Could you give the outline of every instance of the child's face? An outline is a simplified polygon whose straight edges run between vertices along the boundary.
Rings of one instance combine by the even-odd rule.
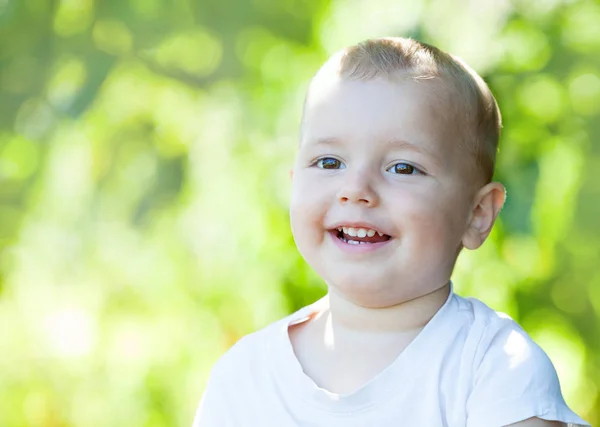
[[[476,188],[469,181],[468,172],[472,157],[460,149],[444,110],[453,108],[452,104],[434,97],[431,84],[427,82],[389,82],[385,80],[353,81],[335,79],[327,82],[315,82],[306,105],[302,138],[294,169],[290,212],[293,235],[301,254],[329,286],[359,304],[374,307],[390,306],[434,291],[447,283],[469,223]],[[372,229],[379,232],[372,237],[361,238],[362,231],[345,230],[359,237],[353,237],[338,231],[339,227]],[[370,240],[378,243],[352,243],[358,241]]]

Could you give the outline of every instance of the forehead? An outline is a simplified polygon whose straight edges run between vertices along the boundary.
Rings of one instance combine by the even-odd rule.
[[[373,142],[380,140],[401,139],[431,150],[445,151],[449,149],[452,133],[447,119],[449,106],[447,97],[428,82],[405,80],[392,81],[382,78],[377,78],[365,81],[348,80],[337,77],[329,77],[316,79],[311,86],[305,107],[301,143],[305,143],[325,139],[357,140]]]

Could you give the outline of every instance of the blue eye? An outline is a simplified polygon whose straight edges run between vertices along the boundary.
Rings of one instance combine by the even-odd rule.
[[[344,166],[342,162],[337,159],[329,157],[324,158],[320,159],[316,162],[316,166],[323,169],[342,169],[346,167]]]
[[[410,175],[423,173],[421,171],[412,165],[402,162],[400,162],[395,164],[386,170],[394,174],[399,174]]]

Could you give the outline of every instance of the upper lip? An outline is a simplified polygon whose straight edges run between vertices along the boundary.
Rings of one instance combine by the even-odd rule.
[[[359,221],[338,221],[333,224],[329,229],[336,229],[344,227],[348,228],[349,227],[357,228],[370,229],[374,230],[383,234],[391,235],[384,230],[374,225],[367,222]]]

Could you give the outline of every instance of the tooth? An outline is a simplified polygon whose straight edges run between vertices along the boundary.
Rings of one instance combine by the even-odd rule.
[[[342,227],[342,229],[344,234],[348,234],[348,228],[346,227]]]
[[[359,241],[352,240],[348,240],[347,243],[355,245],[359,244]]]
[[[347,230],[347,234],[354,237],[357,236],[357,232],[356,228],[350,227]]]
[[[384,234],[378,231],[377,233],[381,238],[383,235]]]
[[[337,230],[340,232],[342,232],[342,227],[338,227]]]
[[[367,230],[363,229],[364,228],[360,228],[358,229],[357,230],[357,235],[359,238],[363,238],[367,236]]]
[[[373,237],[376,233],[376,231],[375,230],[369,229],[367,232],[367,236],[369,237]]]

